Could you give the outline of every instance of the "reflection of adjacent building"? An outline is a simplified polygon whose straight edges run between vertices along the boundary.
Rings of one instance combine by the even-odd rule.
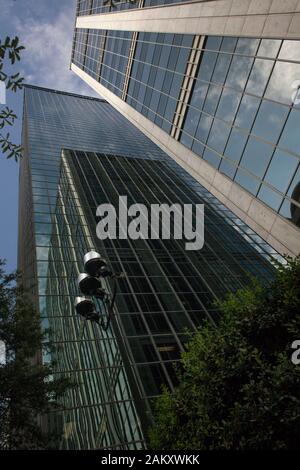
[[[45,328],[49,327],[53,347],[52,356],[56,361],[56,373],[69,376],[79,385],[68,393],[61,410],[49,416],[49,424],[64,431],[60,447],[66,449],[104,448],[135,449],[145,446],[145,431],[151,416],[151,407],[163,384],[173,387],[175,382],[173,363],[177,361],[184,348],[187,330],[193,331],[206,319],[217,322],[218,314],[213,301],[249,282],[249,274],[267,281],[274,271],[271,261],[282,258],[255,233],[105,101],[36,87],[25,87],[24,140],[26,151],[21,163],[20,190],[20,222],[19,253],[25,282],[33,287],[33,294]],[[205,203],[205,246],[200,252],[186,252],[181,240],[108,240],[101,242],[96,238],[96,207],[105,201],[118,206],[118,195],[128,195],[128,203]],[[83,255],[92,248],[104,254],[116,272],[126,272],[126,277],[120,280],[114,320],[110,329],[105,334],[97,325],[87,324],[83,329],[83,322],[74,312],[74,299],[78,292],[76,282],[78,273],[83,269]]]
[[[296,186],[292,194],[292,200],[297,201],[299,204],[299,205],[297,205],[293,203],[291,203],[291,218],[294,224],[300,227],[300,225],[300,181]]]
[[[82,78],[190,173],[206,188],[245,221],[267,241],[282,253],[298,254],[300,250],[300,235],[298,227],[289,216],[290,197],[300,173],[300,147],[298,135],[300,124],[300,107],[294,102],[295,86],[300,77],[300,31],[297,26],[300,9],[299,2],[230,1],[195,1],[147,0],[131,4],[122,2],[114,7],[106,6],[102,0],[78,1],[71,68]]]

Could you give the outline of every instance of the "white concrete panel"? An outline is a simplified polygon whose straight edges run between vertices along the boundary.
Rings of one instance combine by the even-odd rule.
[[[273,36],[285,38],[300,38],[299,20],[295,14],[300,12],[298,0],[218,0],[214,1],[203,1],[187,3],[179,5],[165,5],[157,7],[128,10],[118,12],[84,16],[77,17],[76,28],[87,28],[119,30],[179,33],[188,33],[200,35],[209,34],[239,34],[243,36],[257,36],[268,37]]]

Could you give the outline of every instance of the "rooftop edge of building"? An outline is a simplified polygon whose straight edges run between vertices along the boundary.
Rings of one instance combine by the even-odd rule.
[[[28,88],[30,89],[34,89],[57,94],[61,94],[89,100],[101,102],[109,104],[107,100],[100,98],[77,94],[75,93],[63,91],[35,85],[28,84],[24,84],[24,89]]]

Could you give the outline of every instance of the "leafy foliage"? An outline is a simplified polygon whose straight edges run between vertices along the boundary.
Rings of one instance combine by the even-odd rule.
[[[5,88],[14,92],[23,88],[23,84],[24,78],[21,77],[19,72],[10,75],[4,71],[4,61],[8,55],[8,61],[12,67],[16,62],[20,61],[20,52],[25,49],[24,46],[20,46],[18,36],[12,39],[7,36],[3,43],[0,39],[0,81],[5,82]],[[10,136],[8,132],[5,137],[0,133],[0,142],[3,153],[9,152],[7,158],[15,157],[16,162],[22,155],[22,147],[12,143],[9,139]],[[6,108],[0,112],[0,129],[3,129],[5,125],[12,125],[17,117],[12,110]]]
[[[5,346],[5,361],[0,363],[0,449],[39,449],[48,447],[58,436],[46,434],[39,427],[37,417],[42,416],[51,410],[55,410],[59,405],[60,400],[72,385],[69,380],[62,378],[53,379],[52,365],[43,365],[39,359],[41,352],[41,345],[46,333],[41,332],[39,318],[24,292],[16,284],[17,278],[16,274],[6,275],[3,270],[4,262],[0,260],[0,340]]]
[[[267,287],[255,282],[249,287],[229,296],[226,300],[219,303],[222,319],[217,328],[207,323],[192,337],[182,358],[178,385],[173,392],[164,388],[161,397],[157,398],[155,424],[150,431],[150,446],[155,449],[203,450],[222,449],[283,449],[298,448],[300,440],[300,366],[295,366],[291,360],[291,343],[300,337],[300,258],[293,260],[289,258],[287,267],[279,267],[275,280]]]

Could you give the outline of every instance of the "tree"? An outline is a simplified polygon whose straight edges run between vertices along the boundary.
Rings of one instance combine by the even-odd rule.
[[[178,372],[179,384],[172,392],[164,388],[161,396],[156,400],[155,423],[150,432],[150,447],[156,449],[204,450],[221,449],[293,449],[299,447],[300,437],[300,365],[292,364],[291,357],[293,353],[291,346],[294,341],[300,339],[300,257],[293,260],[289,259],[286,267],[279,267],[274,281],[268,286],[263,286],[254,281],[251,286],[231,295],[218,304],[222,317],[217,328],[207,323],[191,338],[182,357],[180,371]]]
[[[4,271],[4,262],[0,259],[0,341],[5,347],[5,361],[3,355],[3,347],[0,365],[0,449],[30,449],[47,448],[54,439],[60,436],[47,435],[42,431],[38,424],[37,416],[41,416],[58,408],[60,400],[72,384],[65,378],[53,378],[53,365],[43,365],[38,359],[40,355],[42,342],[47,332],[42,333],[39,318],[27,296],[16,283],[18,277],[14,274],[6,275]]]
[[[16,62],[20,61],[20,54],[24,47],[19,45],[19,40],[18,36],[13,39],[7,36],[3,43],[0,39],[0,81],[4,82],[6,89],[15,92],[23,87],[23,82],[24,78],[21,77],[19,72],[12,75],[9,74],[4,71],[4,62],[7,56],[11,66],[13,66]],[[16,161],[21,157],[22,147],[11,142],[9,132],[4,134],[0,133],[0,142],[3,153],[8,153],[7,159],[8,158],[14,157]],[[7,107],[6,107],[0,111],[0,130],[3,130],[5,126],[12,126],[17,117],[13,111]]]

